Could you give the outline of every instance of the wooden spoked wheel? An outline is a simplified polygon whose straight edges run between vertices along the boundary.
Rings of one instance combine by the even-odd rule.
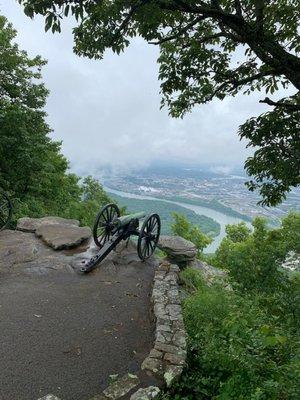
[[[97,215],[94,226],[93,231],[93,235],[94,241],[97,246],[101,248],[112,236],[112,232],[114,228],[114,220],[120,216],[120,211],[116,204],[109,204],[104,206]]]
[[[4,229],[9,223],[11,219],[12,215],[12,205],[10,200],[6,193],[1,190],[0,191],[0,231]]]
[[[160,218],[158,214],[152,214],[147,217],[143,223],[142,227],[139,234],[137,248],[139,258],[143,261],[149,258],[154,252],[158,242],[160,234],[161,224]]]

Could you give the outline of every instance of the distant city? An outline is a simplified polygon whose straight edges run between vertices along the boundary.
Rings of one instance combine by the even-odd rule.
[[[283,203],[276,207],[271,208],[258,206],[259,196],[255,193],[248,191],[244,184],[247,178],[242,171],[237,171],[233,173],[224,173],[214,172],[210,169],[167,166],[152,167],[124,175],[120,174],[112,176],[104,175],[101,180],[106,187],[123,192],[164,199],[169,199],[201,205],[225,212],[226,208],[230,209],[238,215],[251,219],[256,216],[264,216],[271,220],[275,224],[291,210],[295,210],[300,211],[300,190],[296,189],[291,191],[287,198]]]

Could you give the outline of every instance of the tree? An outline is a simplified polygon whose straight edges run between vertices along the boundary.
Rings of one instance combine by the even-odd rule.
[[[215,266],[227,269],[232,279],[241,285],[242,290],[256,290],[264,292],[268,291],[272,293],[280,288],[283,282],[283,275],[279,268],[278,268],[290,251],[300,252],[299,242],[300,234],[300,213],[289,213],[283,220],[280,228],[269,230],[265,219],[258,217],[254,219],[253,224],[254,231],[250,233],[249,229],[244,224],[230,225],[226,225],[226,237],[223,239],[212,260]]]
[[[51,130],[45,120],[46,116],[44,109],[48,92],[41,80],[41,68],[47,62],[39,56],[31,58],[13,42],[16,32],[3,16],[0,16],[0,162],[0,186],[11,194],[13,199],[15,208],[14,213],[15,218],[26,215],[39,217],[50,213],[58,215],[64,214],[72,202],[80,201],[81,189],[78,185],[79,178],[68,172],[68,161],[60,152],[61,143],[53,141],[49,136]]]
[[[249,140],[248,146],[255,147],[254,156],[249,158],[245,165],[247,171],[255,180],[248,183],[250,190],[258,190],[262,196],[261,204],[275,205],[283,199],[292,187],[299,185],[300,167],[296,160],[299,155],[299,142],[298,138],[300,114],[300,60],[298,56],[300,49],[300,37],[297,30],[300,12],[299,0],[250,0],[246,1],[234,0],[189,1],[175,0],[124,0],[112,1],[86,0],[19,0],[24,6],[25,13],[32,18],[36,12],[45,16],[45,29],[60,32],[60,19],[72,13],[78,21],[78,26],[74,29],[75,51],[78,55],[94,58],[102,58],[105,50],[110,48],[115,52],[119,53],[127,47],[134,36],[142,36],[148,43],[160,46],[159,62],[160,66],[159,77],[161,79],[162,105],[168,105],[171,115],[177,117],[182,116],[196,105],[206,103],[215,98],[222,100],[225,96],[234,96],[241,91],[247,94],[255,90],[273,94],[277,91],[280,85],[284,87],[293,86],[298,92],[294,95],[276,102],[267,97],[260,101],[276,108],[256,119],[252,119],[240,127],[239,136]],[[296,166],[287,174],[288,162]],[[273,129],[278,124],[284,129]],[[278,160],[280,165],[273,167]],[[283,117],[285,122],[281,123]]]
[[[92,226],[96,214],[103,205],[111,201],[98,181],[87,176],[80,185],[80,178],[74,174],[68,171],[68,160],[60,153],[61,143],[52,140],[49,136],[51,130],[45,120],[46,116],[44,109],[48,92],[41,80],[41,68],[46,62],[39,57],[29,58],[26,52],[20,50],[13,40],[16,36],[16,32],[4,17],[0,15],[0,164],[0,187],[9,192],[12,196],[14,207],[14,219],[25,216],[40,217],[51,214],[63,217],[80,219],[81,224]]]
[[[171,226],[172,232],[176,235],[183,237],[185,239],[190,241],[195,244],[198,251],[198,257],[200,257],[203,250],[206,247],[212,242],[212,238],[211,238],[203,233],[200,228],[196,225],[191,224],[185,216],[181,214],[175,212],[171,214],[175,222]]]

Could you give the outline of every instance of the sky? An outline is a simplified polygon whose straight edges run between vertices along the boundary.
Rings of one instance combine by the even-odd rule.
[[[32,20],[25,16],[21,7],[15,0],[0,0],[0,12],[5,15],[18,31],[17,41],[21,48],[25,50],[32,56],[39,54],[49,62],[42,70],[44,82],[50,93],[46,107],[48,122],[53,130],[52,137],[63,142],[62,151],[70,161],[71,169],[80,174],[97,174],[105,165],[123,171],[146,166],[159,161],[202,165],[206,164],[225,169],[242,165],[251,152],[246,146],[246,142],[240,141],[237,132],[238,126],[252,116],[258,115],[269,108],[257,102],[264,96],[258,93],[247,96],[240,95],[234,98],[227,98],[222,101],[216,100],[206,105],[199,106],[181,120],[169,117],[167,109],[160,110],[160,101],[157,58],[159,49],[155,46],[151,46],[141,39],[134,40],[126,52],[119,56],[107,51],[103,60],[91,60],[76,56],[73,52],[72,21],[69,19],[64,22],[61,34],[44,33],[44,20],[39,16]]]

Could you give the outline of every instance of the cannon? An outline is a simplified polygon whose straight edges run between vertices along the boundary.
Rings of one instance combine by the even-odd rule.
[[[97,215],[95,221],[93,229],[93,236],[95,244],[99,247],[99,252],[82,266],[80,270],[83,274],[91,271],[123,240],[128,240],[132,236],[137,236],[137,252],[140,259],[144,261],[150,257],[154,252],[158,242],[160,234],[161,224],[160,218],[158,214],[152,214],[148,215],[144,212],[135,213],[127,215],[121,216],[119,208],[116,204],[111,203],[103,207]],[[144,220],[140,229],[139,226],[142,219]]]
[[[12,204],[9,197],[8,196],[1,188],[0,191],[0,231],[4,229],[10,223],[12,216]]]

